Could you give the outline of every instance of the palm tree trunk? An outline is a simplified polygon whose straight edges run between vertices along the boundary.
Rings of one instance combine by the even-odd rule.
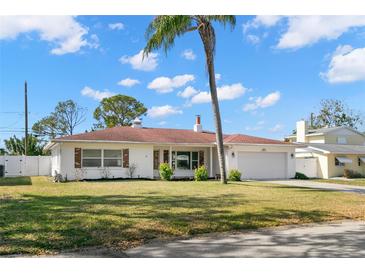
[[[216,133],[216,138],[218,157],[219,164],[221,177],[221,181],[223,184],[227,184],[226,168],[225,163],[225,158],[223,140],[222,128],[221,121],[217,91],[215,76],[214,61],[213,50],[209,42],[209,39],[206,38],[202,31],[200,34],[204,45],[206,56],[207,67],[209,76],[209,81],[211,97],[212,104]]]

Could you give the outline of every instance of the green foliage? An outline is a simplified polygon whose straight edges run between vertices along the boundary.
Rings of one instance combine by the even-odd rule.
[[[305,174],[298,172],[297,171],[294,177],[294,179],[304,180],[308,180],[309,179]]]
[[[345,169],[344,172],[344,177],[350,179],[361,178],[365,177],[363,176],[359,173],[355,171],[347,169]]]
[[[315,128],[330,127],[334,127],[345,126],[350,127],[356,129],[364,123],[362,119],[361,114],[357,113],[353,110],[348,108],[342,101],[334,99],[327,99],[321,101],[320,106],[321,107],[319,113],[314,115],[310,124],[312,124],[312,128],[317,129]]]
[[[23,155],[25,151],[24,146],[25,142],[25,138],[19,139],[14,135],[14,136],[4,141],[7,152],[11,155]],[[44,143],[33,135],[28,135],[28,140],[27,155],[31,156],[44,155],[46,154],[43,150],[44,146]]]
[[[73,100],[68,100],[63,102],[59,102],[56,106],[54,112],[38,121],[32,126],[32,129],[35,134],[41,136],[45,136],[51,138],[55,138],[56,136],[71,135],[74,133],[74,129],[79,125],[85,120],[85,109],[79,106]]]
[[[173,173],[173,171],[169,165],[170,164],[165,163],[161,163],[159,167],[159,171],[161,179],[169,181],[171,180]]]
[[[133,120],[138,117],[146,114],[147,110],[143,103],[140,102],[133,97],[119,94],[111,97],[105,98],[101,101],[99,106],[95,110],[93,115],[97,122],[95,125],[96,128],[101,128],[119,126],[130,126]]]
[[[201,166],[196,169],[195,168],[194,177],[195,181],[204,181],[208,180],[208,172],[205,166],[203,165]]]
[[[183,35],[188,32],[194,31],[209,30],[209,36],[202,37],[205,41],[209,41],[211,50],[214,52],[215,44],[215,37],[212,25],[213,22],[217,22],[224,25],[229,24],[233,30],[234,25],[235,27],[236,20],[235,16],[223,15],[206,16],[200,15],[177,15],[169,16],[163,15],[165,16],[156,16],[147,28],[146,33],[147,44],[144,50],[144,54],[147,55],[153,51],[162,48],[166,53],[174,44],[175,38]]]
[[[143,56],[146,56],[155,50],[163,49],[166,53],[174,44],[175,39],[183,35],[188,32],[197,31],[200,37],[205,51],[206,65],[209,77],[209,82],[211,98],[214,111],[213,115],[217,126],[216,135],[219,155],[224,155],[223,138],[217,91],[214,68],[214,60],[216,41],[216,37],[213,23],[218,23],[224,26],[230,25],[232,30],[235,26],[236,22],[236,17],[231,15],[177,15],[165,16],[156,16],[149,25],[146,31],[145,35],[147,43],[144,49]],[[221,180],[222,183],[227,183],[225,169],[225,162],[224,157],[218,157],[219,164],[222,175]]]
[[[233,169],[229,171],[228,180],[231,181],[240,181],[241,179],[241,173],[240,171],[236,169]]]

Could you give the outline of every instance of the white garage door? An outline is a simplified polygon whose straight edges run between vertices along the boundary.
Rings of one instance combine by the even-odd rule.
[[[246,179],[281,179],[286,178],[286,165],[287,167],[286,153],[279,153],[257,152],[239,152],[238,157],[238,168],[242,173],[242,177]]]

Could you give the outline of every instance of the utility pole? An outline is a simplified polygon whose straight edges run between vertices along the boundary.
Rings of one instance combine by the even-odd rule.
[[[27,155],[28,147],[28,110],[27,93],[27,81],[25,81],[24,97],[25,117],[25,140],[24,149],[24,153],[25,157]]]

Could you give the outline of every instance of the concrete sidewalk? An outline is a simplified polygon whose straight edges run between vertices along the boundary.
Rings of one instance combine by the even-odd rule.
[[[178,240],[170,242],[157,242],[125,251],[128,257],[365,257],[365,221],[343,221],[345,222],[310,225],[297,227],[281,227],[250,232],[236,233],[223,233],[217,234],[185,240]]]
[[[361,194],[365,194],[365,187],[361,186],[355,186],[342,184],[326,183],[319,182],[308,180],[273,180],[271,181],[263,181],[261,182],[268,183],[282,185],[297,187],[310,188],[328,190],[333,191],[348,192]]]

